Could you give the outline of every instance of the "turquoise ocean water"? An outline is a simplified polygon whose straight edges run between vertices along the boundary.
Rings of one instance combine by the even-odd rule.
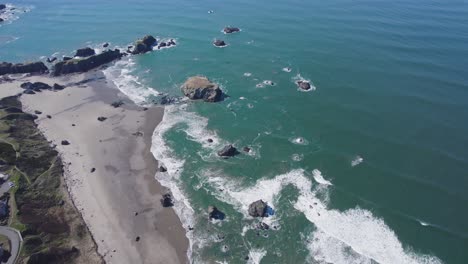
[[[72,53],[74,49],[85,46],[99,47],[103,42],[110,42],[112,47],[125,47],[138,37],[148,34],[177,40],[177,47],[123,60],[105,70],[106,75],[139,104],[151,102],[160,92],[179,97],[179,87],[188,76],[202,74],[219,83],[230,97],[218,104],[182,102],[166,107],[164,120],[156,130],[153,139],[153,154],[167,167],[169,173],[155,175],[163,184],[172,188],[176,201],[175,208],[186,228],[193,227],[187,234],[191,241],[191,259],[199,263],[468,263],[468,1],[405,0],[253,1],[158,1],[53,1],[16,1],[11,4],[27,10],[12,22],[0,25],[0,60],[19,62]],[[255,230],[257,221],[247,216],[247,205],[258,199],[263,199],[276,209],[276,215],[265,220],[272,228],[268,231]],[[229,142],[238,147],[249,146],[253,151],[222,161],[213,153]],[[208,205],[215,205],[228,216],[224,222],[208,222]],[[294,83],[297,79],[309,79],[317,89],[310,92],[299,92]],[[241,33],[225,35],[220,31],[227,25],[241,27]],[[230,45],[220,50],[210,45],[214,38],[222,38]],[[271,80],[275,86],[263,85],[264,80]]]

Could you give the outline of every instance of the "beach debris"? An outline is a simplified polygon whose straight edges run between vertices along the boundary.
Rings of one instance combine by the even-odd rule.
[[[134,216],[138,216],[138,212],[135,211],[134,214]]]
[[[135,239],[136,242],[140,241],[140,236],[137,236]]]
[[[165,166],[161,165],[160,167],[159,165],[159,172],[167,172],[167,168]]]
[[[109,43],[107,42],[103,44],[103,47],[106,48],[109,46]]]
[[[274,211],[267,203],[262,200],[258,200],[250,204],[249,207],[248,212],[250,216],[255,217],[267,217],[273,215],[274,215]]]
[[[170,207],[174,206],[174,204],[171,194],[167,193],[163,195],[161,200],[160,200],[163,207]]]
[[[225,146],[222,150],[218,151],[218,153],[217,154],[222,157],[231,157],[239,154],[239,152],[234,146],[230,144],[230,145]]]
[[[70,145],[70,142],[66,140],[62,140],[61,143],[61,145]]]
[[[77,125],[73,124],[72,124],[73,127]]]
[[[87,47],[79,49],[78,49],[75,54],[75,57],[87,57],[92,56],[96,54],[94,49]]]
[[[157,45],[157,41],[154,37],[150,35],[146,35],[141,39],[136,41],[132,51],[130,52],[133,54],[140,54],[145,53],[151,51],[153,46]]]
[[[51,63],[57,60],[57,57],[50,57],[52,58],[47,58],[47,60],[45,60],[49,63]]]
[[[202,100],[206,102],[217,102],[223,100],[223,93],[218,84],[211,82],[207,77],[201,76],[194,76],[187,79],[185,83],[181,87],[182,92],[185,96],[192,100]]]
[[[303,90],[310,90],[311,88],[310,82],[303,80],[299,80],[301,81],[297,81],[296,83],[299,88]]]
[[[106,117],[101,116],[97,118],[97,120],[102,122],[106,120],[108,118]]]
[[[236,27],[226,27],[223,29],[224,33],[229,34],[233,33],[241,31],[240,30],[240,29]]]
[[[93,173],[96,171],[95,167],[94,169],[93,167],[90,172]]]
[[[223,47],[227,46],[226,42],[225,41],[216,39],[213,43],[214,46],[219,47]]]
[[[46,115],[47,118],[51,119],[52,117],[50,115]]]
[[[139,131],[136,132],[131,134],[138,137],[139,135],[139,137],[143,136],[143,133]]]
[[[225,218],[225,214],[219,210],[214,206],[209,206],[208,209],[209,216],[209,220],[224,220]]]
[[[48,68],[46,67],[44,63],[39,61],[40,62],[22,63],[14,64],[6,62],[4,62],[0,63],[0,75],[8,74],[29,73],[44,73],[48,72]]]

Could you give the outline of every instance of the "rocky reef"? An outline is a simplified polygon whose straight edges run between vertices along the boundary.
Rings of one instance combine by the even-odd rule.
[[[153,46],[157,45],[157,41],[154,37],[150,35],[147,35],[141,39],[136,41],[134,45],[133,50],[130,52],[133,54],[140,54],[145,53],[151,51]]]
[[[85,72],[111,62],[115,60],[119,59],[124,55],[117,49],[113,50],[108,50],[96,55],[93,55],[88,57],[68,60],[59,62],[55,64],[53,70],[52,74],[55,76],[66,74],[81,72]]]

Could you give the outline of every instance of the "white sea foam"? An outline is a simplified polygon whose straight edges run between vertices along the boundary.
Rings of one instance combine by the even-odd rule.
[[[252,76],[252,73],[248,72],[246,72],[243,74],[245,77],[249,77]]]
[[[335,263],[371,263],[371,259],[380,263],[442,263],[437,257],[416,254],[408,248],[404,248],[394,232],[387,226],[383,220],[374,216],[370,211],[358,208],[341,211],[327,208],[326,198],[320,198],[323,191],[327,193],[327,185],[320,185],[313,189],[312,183],[303,170],[294,170],[288,173],[277,176],[271,179],[259,179],[254,186],[244,187],[224,177],[212,175],[208,178],[208,182],[214,186],[223,186],[224,192],[215,192],[216,198],[231,204],[248,219],[248,206],[251,202],[261,199],[265,201],[275,209],[278,198],[283,188],[288,185],[294,186],[298,191],[298,198],[293,207],[303,213],[310,222],[314,224],[317,229],[312,234],[312,238],[308,246],[312,257],[317,261],[323,261]],[[315,174],[319,174],[318,169]]]
[[[363,158],[360,156],[356,156],[351,162],[351,166],[353,167],[358,165],[363,162]]]
[[[309,141],[302,137],[297,137],[295,138],[291,138],[288,140],[292,143],[300,145],[308,145],[309,143]]]
[[[1,17],[4,21],[0,23],[0,27],[3,25],[9,24],[18,19],[19,19],[20,15],[31,11],[34,7],[35,6],[17,6],[7,3],[5,8],[0,14],[0,19]]]
[[[283,70],[282,71],[289,73],[293,70],[289,67],[285,67],[281,69]]]
[[[269,80],[264,80],[263,83],[264,85],[271,86],[275,86],[276,85],[273,81]]]
[[[292,154],[291,157],[292,160],[298,162],[303,160],[304,156],[303,154],[299,154],[295,153],[297,154]]]
[[[262,258],[266,256],[267,252],[265,249],[251,249],[249,252],[249,260],[246,262],[249,264],[260,264]]]
[[[319,184],[327,185],[331,185],[333,184],[329,181],[325,180],[320,170],[316,169],[315,168],[312,172],[314,178],[316,182],[320,183]]]
[[[124,58],[104,70],[103,71],[107,79],[111,81],[116,85],[119,90],[131,99],[138,104],[145,104],[148,98],[152,96],[157,96],[161,94],[156,90],[143,84],[139,77],[135,73],[135,64],[134,58],[130,57],[128,58]]]

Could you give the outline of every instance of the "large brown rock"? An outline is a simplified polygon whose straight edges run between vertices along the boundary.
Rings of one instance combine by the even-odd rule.
[[[27,73],[44,73],[48,71],[48,69],[43,62],[22,63],[14,64],[6,62],[2,62],[1,64],[0,62],[0,75],[8,74]]]
[[[187,79],[187,81],[180,87],[184,95],[193,100],[198,100],[202,99],[206,102],[214,102],[221,101],[223,96],[223,92],[222,91],[217,84],[211,82],[208,78],[201,76],[195,76]]]
[[[62,61],[55,64],[53,71],[53,75],[57,76],[65,74],[80,72],[85,72],[116,60],[121,58],[123,56],[121,52],[117,49],[113,50],[104,51],[103,53],[84,58],[76,59],[71,59],[66,61]]]

